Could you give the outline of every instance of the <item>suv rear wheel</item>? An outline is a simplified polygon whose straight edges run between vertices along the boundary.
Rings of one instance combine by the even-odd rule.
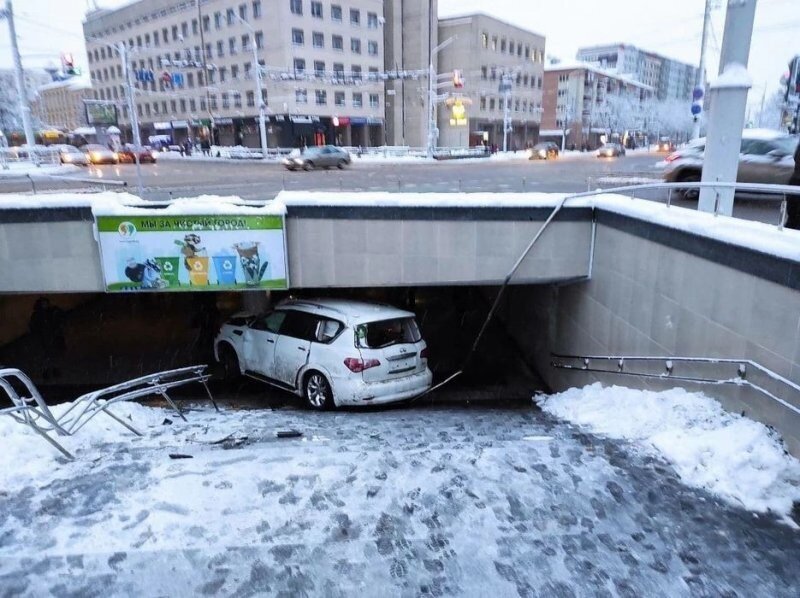
[[[329,383],[323,374],[317,371],[310,371],[304,378],[304,383],[303,388],[306,401],[309,407],[316,410],[325,410],[334,407],[332,390]]]
[[[677,182],[701,182],[701,173],[696,171],[689,171],[684,173],[683,173],[677,178]],[[684,199],[692,201],[697,201],[699,197],[699,188],[696,187],[692,188],[680,189],[680,192]]]

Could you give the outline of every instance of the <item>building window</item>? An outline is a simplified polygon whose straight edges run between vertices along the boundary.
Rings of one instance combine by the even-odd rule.
[[[213,56],[212,51],[212,47],[211,43],[207,43],[206,45],[205,43],[205,56],[206,58],[210,58]]]
[[[252,5],[252,13],[254,19],[260,18],[262,14],[262,4],[261,0],[253,0]]]
[[[216,30],[217,30],[221,29],[222,25],[222,16],[221,12],[215,12],[214,15],[214,25]]]
[[[354,108],[361,108],[363,105],[363,94],[359,92],[353,92],[352,95],[352,104]]]
[[[358,82],[362,81],[362,70],[361,66],[357,65],[352,65],[351,70],[351,75],[354,82]]]
[[[239,66],[237,65],[233,65],[230,67],[231,71],[231,78],[234,80],[238,80],[239,76]]]
[[[487,33],[483,32],[480,36],[480,40],[481,46],[484,49],[488,49],[489,41],[489,37]]]
[[[488,76],[488,70],[486,66],[482,66],[481,69],[481,79],[483,80],[487,80]]]
[[[216,46],[217,56],[217,57],[221,57],[224,56],[224,42],[222,41],[218,41]]]
[[[263,32],[259,31],[260,32],[256,32],[255,37],[256,48],[259,49],[263,49],[264,43],[264,36]]]
[[[342,21],[342,7],[339,5],[331,5],[331,18],[333,21],[340,22]]]
[[[292,43],[295,45],[304,45],[304,34],[303,30],[299,29],[292,29]]]
[[[530,57],[530,47],[526,45],[524,49],[524,57],[525,59],[529,59]]]
[[[370,108],[378,108],[379,106],[379,95],[374,93],[370,93],[369,98]]]
[[[492,36],[491,41],[491,50],[493,51],[497,51],[497,43],[498,39],[497,36]]]
[[[314,61],[314,73],[316,77],[322,78],[325,73],[325,61]]]
[[[339,35],[333,35],[332,38],[332,48],[335,50],[343,51],[343,37]]]
[[[251,77],[251,70],[252,66],[251,63],[247,62],[243,64],[243,75],[245,79],[250,79]]]
[[[241,93],[239,92],[234,92],[234,108],[241,108],[242,106]]]
[[[323,8],[321,2],[312,0],[311,5],[311,13],[312,17],[319,18],[323,18]]]
[[[334,95],[335,99],[335,105],[341,107],[345,106],[345,92],[337,91],[336,91]]]
[[[172,37],[172,41],[177,41],[178,39],[178,27],[179,26],[175,25],[171,27]]]
[[[485,97],[481,97],[480,100],[480,110],[484,111],[485,109],[486,111],[486,99]]]
[[[222,106],[223,109],[228,108],[230,108],[229,97],[228,93],[226,92],[222,92],[221,94]]]
[[[236,21],[236,13],[234,9],[229,7],[226,11],[226,17],[227,25],[230,26],[234,25]]]
[[[315,93],[316,105],[322,106],[327,104],[327,92],[324,90],[316,90]]]
[[[304,73],[306,64],[304,59],[300,58],[295,58],[294,61],[294,69],[295,73],[300,74]]]
[[[495,100],[494,98],[490,98],[489,103],[489,108],[490,110],[494,110],[495,108]]]
[[[203,32],[209,32],[210,28],[210,16],[206,15],[205,14],[202,18],[202,28]]]
[[[359,26],[360,24],[360,11],[357,9],[352,9],[351,7],[350,12],[350,24],[354,26]]]
[[[180,112],[185,113],[186,111],[186,101],[185,99],[181,99],[179,102],[180,108]]]
[[[241,44],[242,52],[246,52],[250,49],[250,45],[249,44],[250,38],[249,34],[247,35],[242,35],[241,40]]]
[[[372,12],[367,13],[368,22],[367,20],[368,28],[373,29],[377,29],[379,24],[378,16],[377,13]]]
[[[324,34],[320,32],[312,32],[312,44],[314,48],[324,48]]]
[[[181,35],[185,38],[189,37],[188,23],[184,22],[181,25]],[[138,45],[139,38],[137,38],[137,43]]]
[[[344,79],[344,65],[341,63],[334,63],[333,66],[334,79],[339,82],[342,82]]]
[[[368,41],[368,54],[371,56],[377,56],[378,54],[378,42],[376,41]]]
[[[502,38],[500,44],[500,51],[501,53],[505,53],[507,48],[507,40],[504,38]]]
[[[225,67],[220,67],[218,73],[219,71],[219,82],[222,83],[226,81],[227,75],[227,68]]]
[[[248,107],[254,107],[255,105],[255,95],[253,91],[247,91],[246,94],[246,103]]]
[[[196,110],[196,100],[194,99],[190,99],[189,102],[189,109],[191,112],[195,112]]]
[[[308,100],[308,95],[306,89],[295,89],[295,99],[297,104],[307,104]]]
[[[229,37],[229,54],[234,56],[237,52],[236,45],[236,39],[235,37],[231,37],[230,39]]]
[[[302,4],[302,0],[290,0],[290,9],[293,14],[298,15],[302,15],[303,13]]]
[[[353,53],[360,54],[361,52],[361,40],[356,38],[351,38],[351,50]]]
[[[187,87],[192,88],[194,87],[194,74],[190,72],[190,73],[187,74]]]
[[[239,7],[239,16],[241,20],[246,21],[247,21],[247,5],[245,4],[240,4]]]

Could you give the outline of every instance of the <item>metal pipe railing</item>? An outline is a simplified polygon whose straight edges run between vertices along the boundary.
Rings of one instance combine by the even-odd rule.
[[[761,393],[800,416],[800,408],[762,387],[747,379],[749,367],[756,370],[787,390],[796,393],[800,398],[800,385],[750,359],[737,359],[727,358],[664,356],[577,355],[552,353],[551,366],[558,369],[573,370],[588,372],[682,381],[702,384],[747,386]],[[680,375],[675,373],[675,363],[698,365],[737,365],[736,375],[732,377],[704,377],[689,375]],[[664,370],[660,373],[645,372],[626,369],[628,362],[664,363]],[[614,368],[592,367],[592,361],[614,364]],[[564,361],[579,361],[579,366]]]

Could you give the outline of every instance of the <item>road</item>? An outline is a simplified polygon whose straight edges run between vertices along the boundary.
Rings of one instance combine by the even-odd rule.
[[[355,156],[353,165],[344,171],[332,170],[289,172],[277,164],[187,159],[171,156],[155,165],[142,165],[143,196],[149,199],[159,200],[204,194],[233,195],[249,200],[269,200],[281,190],[444,192],[581,192],[591,188],[608,188],[650,179],[657,183],[661,171],[655,166],[664,155],[652,153],[635,153],[619,159],[598,159],[592,154],[565,157],[555,161],[502,160],[475,160],[428,163],[389,163],[361,162]],[[780,202],[738,197],[734,216],[771,223],[778,223]],[[135,165],[91,166],[81,176],[99,181],[125,181],[134,193],[137,186]],[[36,183],[38,191],[77,189],[87,186],[83,183],[41,178]],[[32,184],[26,179],[0,179],[0,192],[29,192]],[[659,190],[640,193],[645,198],[666,203],[667,193]],[[675,205],[693,208],[696,204],[673,197]]]

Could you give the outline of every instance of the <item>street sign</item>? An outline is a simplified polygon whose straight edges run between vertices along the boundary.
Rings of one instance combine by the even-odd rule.
[[[699,104],[694,103],[696,104],[692,104],[691,109],[691,114],[697,116],[702,112],[702,106]]]

